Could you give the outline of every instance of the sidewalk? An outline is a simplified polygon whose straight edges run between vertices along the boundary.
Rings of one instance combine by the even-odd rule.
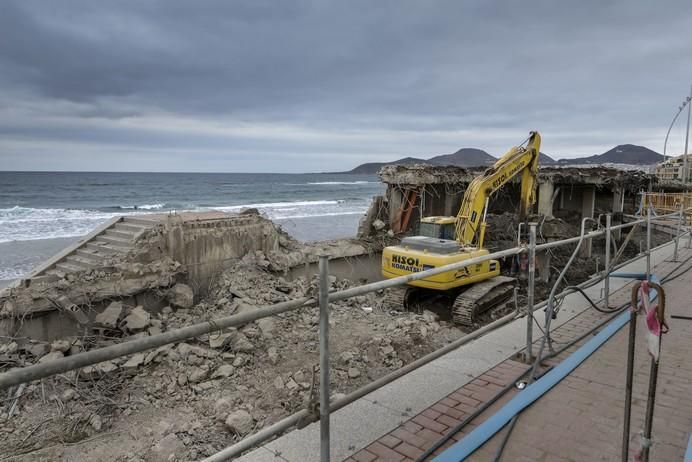
[[[398,461],[414,459],[444,433],[521,372],[526,366],[511,359],[525,346],[526,318],[520,318],[420,368],[334,413],[331,420],[331,460],[368,461]],[[242,461],[306,462],[319,460],[319,424],[315,423],[301,430],[295,430],[241,457]],[[565,298],[559,318],[553,323],[563,339],[587,329],[604,316],[588,307],[588,303],[579,295],[574,294]],[[669,245],[656,250],[652,255],[652,266],[660,263],[672,254],[673,246]],[[621,270],[630,272],[643,271],[646,260],[640,259]],[[611,279],[611,292],[630,284],[629,280]],[[592,298],[599,299],[602,287],[601,283],[586,291]],[[508,394],[484,414],[489,415],[513,394]],[[536,318],[542,326],[543,310],[536,311]],[[620,301],[616,296],[611,296],[611,304]],[[540,331],[534,327],[534,336],[539,337]],[[681,249],[681,257],[691,252]],[[627,291],[620,291],[620,298]],[[539,460],[529,456],[529,460]]]

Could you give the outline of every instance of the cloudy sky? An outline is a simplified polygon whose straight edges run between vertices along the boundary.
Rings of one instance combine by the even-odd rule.
[[[667,127],[692,84],[692,3],[688,0],[658,2],[629,0],[617,1],[371,1],[116,1],[18,1],[0,2],[0,170],[30,170],[294,172],[346,170],[362,162],[392,160],[407,155],[425,157],[453,152],[461,147],[479,147],[497,156],[535,129],[542,131],[544,153],[560,158],[597,154],[621,143],[643,144],[661,153]],[[684,124],[680,122],[672,131],[669,152],[682,152]]]

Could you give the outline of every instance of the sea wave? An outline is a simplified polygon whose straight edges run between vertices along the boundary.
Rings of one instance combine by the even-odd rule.
[[[366,181],[353,181],[349,182],[345,181],[327,181],[323,182],[309,182],[305,184],[312,185],[352,185],[373,184],[378,184],[378,182]]]
[[[80,236],[86,234],[108,219],[124,214],[143,214],[170,209],[169,204],[144,204],[136,209],[132,206],[122,206],[122,210],[111,207],[99,210],[56,208],[34,208],[17,206],[0,210],[0,242],[4,242]],[[270,219],[283,220],[327,216],[363,214],[366,210],[369,202],[362,198],[345,198],[343,199],[271,202],[221,206],[191,206],[175,209],[181,211],[219,210],[229,212],[238,212],[250,208],[257,208]]]
[[[150,204],[136,205],[120,206],[117,208],[128,210],[132,209],[137,210],[158,210],[162,209],[167,205],[162,203],[157,203],[159,204]]]

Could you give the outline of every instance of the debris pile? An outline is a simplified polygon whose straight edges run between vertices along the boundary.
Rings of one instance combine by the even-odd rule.
[[[318,308],[306,308],[152,350],[105,362],[10,390],[9,398],[0,409],[0,436],[5,441],[0,456],[16,455],[16,460],[96,459],[113,460],[194,460],[214,453],[253,432],[303,408],[314,408],[319,392],[319,371]],[[317,280],[300,278],[290,281],[267,270],[265,255],[252,253],[221,274],[208,296],[198,304],[191,304],[190,288],[179,283],[165,293],[169,304],[156,312],[114,300],[96,317],[92,333],[57,340],[51,343],[8,338],[0,347],[0,371],[70,355],[228,315],[254,310],[260,306],[316,294]],[[393,310],[390,294],[382,292],[333,303],[330,318],[332,395],[343,395],[463,335],[461,331],[431,312],[413,313]],[[331,277],[332,289],[346,289],[352,283]]]

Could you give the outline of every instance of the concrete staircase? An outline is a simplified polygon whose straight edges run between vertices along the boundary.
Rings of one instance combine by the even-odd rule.
[[[71,246],[67,248],[38,267],[28,276],[24,278],[24,282],[46,282],[65,277],[69,273],[79,272],[101,267],[105,265],[106,260],[118,255],[124,255],[132,249],[137,238],[146,231],[159,223],[157,219],[149,219],[137,216],[121,216],[108,221]]]

